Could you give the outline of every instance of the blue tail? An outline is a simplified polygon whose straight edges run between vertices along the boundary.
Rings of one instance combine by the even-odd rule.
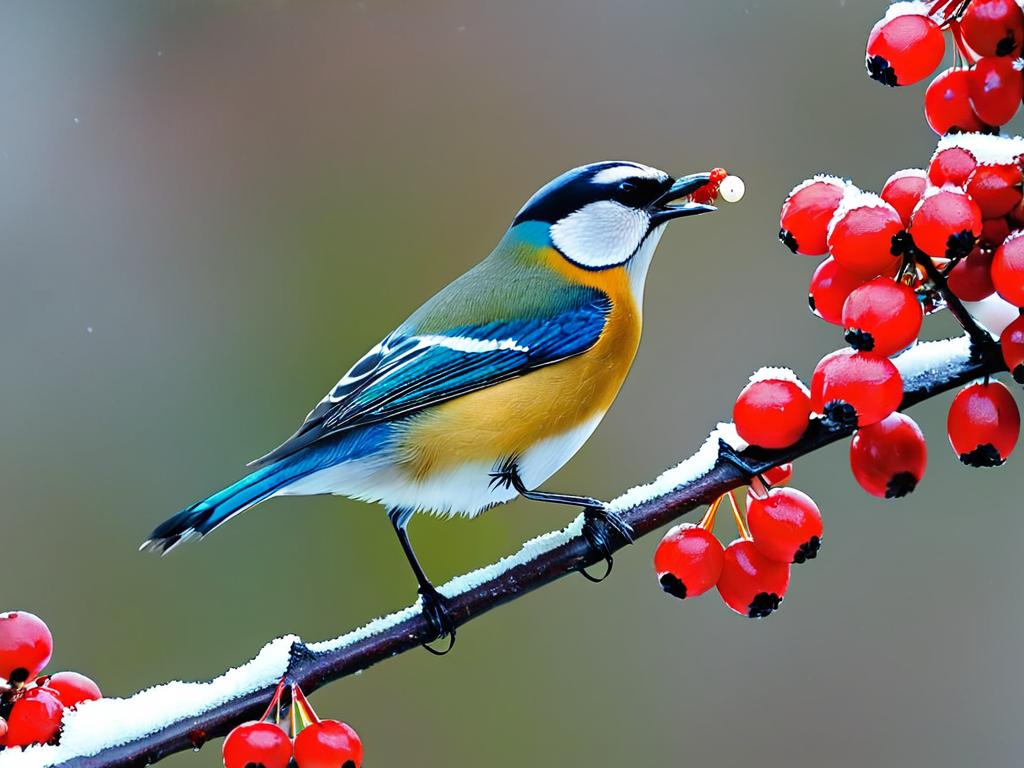
[[[290,457],[257,470],[221,491],[181,511],[164,522],[154,530],[142,548],[165,553],[184,540],[205,535],[234,516],[265,500],[286,485],[319,468],[310,462]]]

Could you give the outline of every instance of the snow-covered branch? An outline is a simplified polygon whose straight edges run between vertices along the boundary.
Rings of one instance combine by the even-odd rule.
[[[124,699],[112,698],[86,703],[66,715],[59,744],[0,751],[0,768],[78,768],[145,765],[223,734],[239,722],[259,716],[280,677],[287,676],[309,691],[418,646],[433,637],[430,626],[415,604],[334,639],[310,644],[290,635],[271,641],[251,661],[207,683],[172,682],[147,689]],[[695,453],[647,484],[629,490],[609,504],[633,527],[639,538],[746,482],[739,470],[719,457],[719,440],[724,440],[759,472],[794,459],[846,436],[852,429],[815,418],[803,438],[789,449],[769,451],[746,447],[730,424],[720,424]],[[525,543],[518,552],[491,565],[456,578],[439,588],[450,599],[453,619],[459,625],[553,581],[603,560],[582,534],[584,518],[582,514],[563,530],[549,533]],[[895,359],[905,384],[904,408],[1000,369],[999,360],[973,360],[967,337],[919,344]],[[627,546],[621,537],[611,536],[611,549]]]

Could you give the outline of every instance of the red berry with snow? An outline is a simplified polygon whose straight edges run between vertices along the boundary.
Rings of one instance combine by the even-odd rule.
[[[1022,199],[1022,174],[1019,166],[1007,164],[998,165],[980,165],[971,174],[967,181],[966,191],[978,206],[984,219],[997,219],[1005,216],[1020,207]],[[1024,78],[1017,72],[1018,79],[1024,84]],[[982,237],[986,236],[983,230]]]
[[[853,290],[865,282],[865,278],[842,268],[831,256],[820,263],[813,274],[809,288],[808,303],[812,312],[827,322],[841,326],[842,309],[846,299]]]
[[[1008,369],[1015,380],[1019,383],[1024,384],[1024,315],[1020,315],[1012,321],[1003,331],[1000,337],[1000,341],[1003,357]]]
[[[866,50],[866,68],[871,78],[891,87],[908,85],[921,81],[935,70],[941,62],[945,52],[944,37],[938,25],[930,18],[924,15],[909,13],[895,16],[887,15],[874,26],[869,35]]]
[[[809,559],[815,558],[820,546],[823,529],[820,511],[812,499],[801,491],[791,488],[772,488],[765,498],[748,496],[747,521],[754,543],[759,551],[770,559],[785,563],[802,563]]]
[[[23,611],[11,611],[0,615],[0,676],[13,683],[20,684],[32,679],[43,669],[51,657],[53,646],[52,635],[44,622],[33,614]]]
[[[828,355],[819,362],[813,374],[811,386],[811,402],[813,410],[834,420],[863,427],[880,421],[898,408],[903,398],[902,380],[896,366],[887,358],[873,353],[839,350]]]
[[[43,687],[32,687],[14,702],[7,720],[8,731],[6,741],[7,747],[46,743],[51,740],[59,733],[64,707],[55,692]]]
[[[235,727],[228,735],[223,744],[222,755],[225,768],[246,768],[253,765],[265,768],[287,768],[292,756],[292,742],[284,730],[277,725],[269,722],[250,721]]]
[[[960,187],[964,186],[977,165],[975,157],[971,152],[961,146],[951,146],[936,150],[929,164],[928,178],[932,185],[939,187],[949,184]]]
[[[898,211],[878,196],[870,193],[857,193],[847,197],[837,211],[829,225],[827,242],[829,251],[841,267],[858,275],[869,278],[893,272],[899,263],[896,254],[899,250],[896,236],[905,230]]]
[[[892,206],[899,214],[904,226],[908,226],[912,212],[923,196],[927,187],[928,179],[926,172],[920,169],[907,169],[892,174],[884,185],[880,193],[880,197]]]
[[[994,253],[992,251],[977,248],[969,255],[956,264],[947,277],[947,284],[950,290],[960,299],[966,301],[980,301],[993,294],[995,290],[991,275],[991,267]]]
[[[64,706],[70,708],[84,701],[98,700],[103,696],[97,684],[89,678],[79,673],[71,671],[65,671],[57,673],[47,678],[45,685],[56,692]]]
[[[960,391],[951,404],[947,422],[947,432],[954,451],[964,464],[975,467],[989,467],[1002,465],[1015,446],[1020,432],[1020,415],[1011,393],[1004,385],[996,381],[969,385]]]
[[[724,550],[716,536],[709,530],[695,524],[682,524],[671,528],[658,545],[654,557],[654,567],[663,590],[667,593],[681,599],[699,596],[715,586],[721,573]]]
[[[993,284],[995,289],[1003,299],[1017,307],[1024,307],[1024,236],[1024,232],[1017,232],[1012,234],[996,251],[992,261],[991,274]]]
[[[738,434],[748,443],[765,448],[783,448],[795,444],[807,429],[811,412],[809,395],[805,387],[797,382],[786,378],[767,378],[751,382],[741,392],[734,405],[733,418]]]
[[[780,217],[780,240],[795,253],[814,256],[824,255],[827,251],[826,237],[829,223],[849,186],[841,180],[833,177],[820,176],[802,183],[792,190],[783,205]]]
[[[928,87],[925,94],[925,117],[930,127],[939,135],[944,135],[950,132],[973,132],[982,130],[987,127],[974,112],[969,100],[970,80],[970,70],[954,67],[946,70],[936,77]]]
[[[1019,55],[1024,34],[1024,16],[1014,0],[973,0],[967,7],[961,22],[962,31],[965,39],[972,50],[983,56],[995,56],[1006,57]]]
[[[854,290],[845,302],[842,316],[846,340],[856,349],[863,351],[873,351],[880,355],[889,356],[906,348],[915,342],[920,332],[923,320],[923,311],[915,293],[909,286],[885,277],[879,277]]]
[[[363,746],[357,733],[348,724],[335,720],[321,720],[302,729],[295,738],[294,748],[295,760],[299,768],[360,768],[363,761]]]
[[[744,616],[752,618],[764,618],[779,608],[787,590],[790,576],[790,565],[767,558],[750,540],[740,539],[731,543],[725,550],[722,571],[717,585],[721,598],[731,609]]]
[[[900,498],[912,492],[923,477],[927,461],[926,443],[920,429],[910,417],[900,413],[894,413],[879,422],[857,431],[850,445],[850,461],[853,474],[859,485],[871,495],[881,498]]]
[[[978,118],[988,125],[997,126],[1005,125],[1013,118],[1021,104],[1021,100],[1024,95],[1024,81],[1013,60],[1007,58],[988,56],[979,60],[970,72],[969,93],[971,106]]]
[[[981,234],[982,218],[980,210],[975,202],[961,190],[945,188],[926,195],[913,214],[909,231],[916,246],[929,256],[936,257],[959,258],[971,253]]]

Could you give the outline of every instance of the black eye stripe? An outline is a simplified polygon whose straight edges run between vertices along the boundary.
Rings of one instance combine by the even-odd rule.
[[[513,225],[526,221],[539,221],[553,224],[589,204],[600,201],[614,201],[633,207],[642,207],[651,203],[663,194],[673,182],[668,176],[653,177],[643,174],[643,170],[637,167],[637,175],[614,178],[606,182],[597,183],[593,180],[603,171],[624,166],[618,163],[601,163],[581,168],[558,177],[535,194],[514,220]]]

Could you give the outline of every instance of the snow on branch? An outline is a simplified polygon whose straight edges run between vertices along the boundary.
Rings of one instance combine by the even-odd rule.
[[[420,613],[418,603],[334,639],[308,644],[291,635],[271,641],[251,661],[208,682],[169,682],[126,697],[87,702],[66,715],[59,744],[0,751],[0,768],[91,768],[145,765],[223,734],[242,720],[258,717],[282,675],[298,683],[307,691],[367,668],[431,639],[431,627]],[[696,452],[649,483],[631,489],[608,504],[633,528],[637,538],[653,531],[745,482],[739,470],[719,457],[720,439],[732,447],[758,472],[792,460],[851,434],[850,427],[815,418],[799,442],[787,449],[770,451],[745,446],[731,424],[719,424]],[[449,599],[453,620],[459,625],[542,586],[603,560],[582,535],[584,520],[582,513],[564,529],[527,541],[518,552],[491,565],[458,577],[439,588]],[[906,385],[902,408],[1002,369],[996,358],[974,359],[968,337],[919,344],[895,359]],[[608,527],[612,551],[628,545]]]

